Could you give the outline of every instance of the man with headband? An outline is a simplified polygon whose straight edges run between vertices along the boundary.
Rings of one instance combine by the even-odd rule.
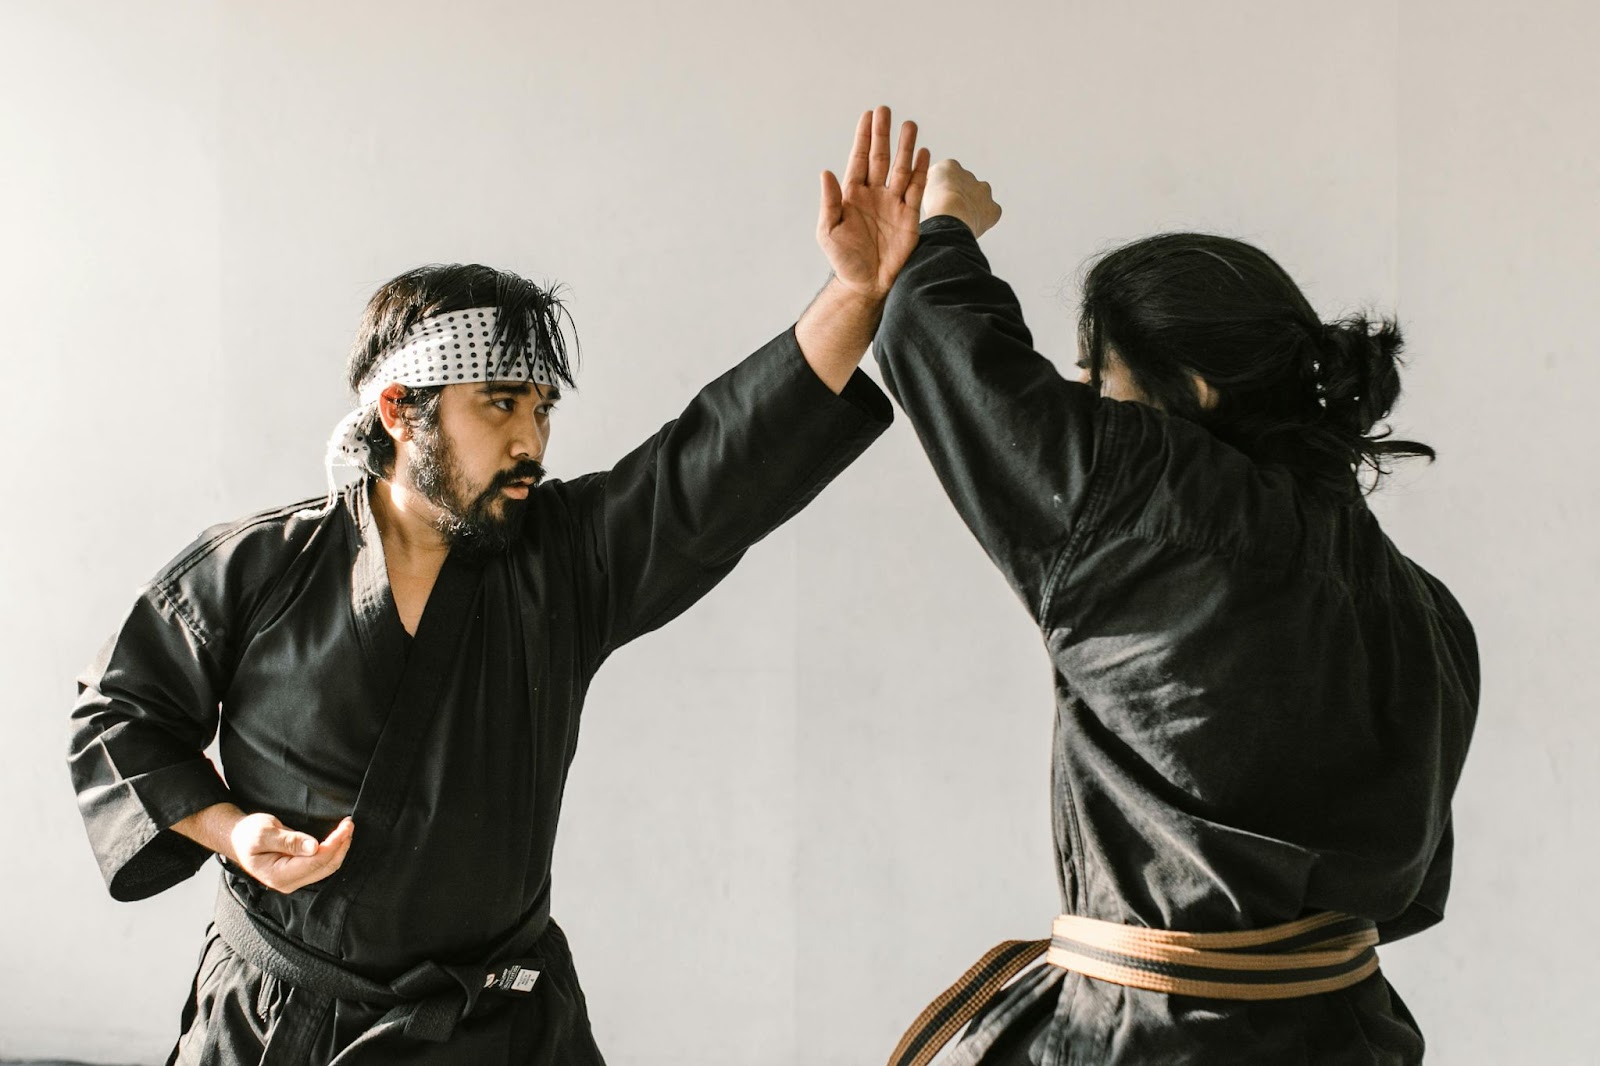
[[[927,159],[906,122],[891,166],[889,112],[862,116],[843,186],[825,172],[818,237],[835,275],[797,323],[699,393],[679,417],[607,471],[564,482],[541,482],[552,407],[572,378],[556,297],[513,275],[476,266],[426,267],[395,278],[371,299],[350,366],[359,406],[336,430],[329,450],[367,475],[342,491],[211,529],[155,577],[83,679],[69,760],[90,839],[113,897],[142,899],[192,875],[212,852],[222,856],[221,892],[171,1061],[190,1063],[600,1063],[569,954],[549,911],[551,850],[584,695],[595,671],[615,648],[679,615],[727,574],[748,547],[800,509],[886,428],[892,413],[882,393],[857,370],[894,277],[914,247]],[[203,753],[218,729],[226,785]]]

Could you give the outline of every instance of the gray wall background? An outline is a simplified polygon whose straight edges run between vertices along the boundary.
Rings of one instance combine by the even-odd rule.
[[[568,284],[585,351],[581,390],[560,415],[550,466],[566,476],[607,464],[673,414],[697,387],[791,322],[826,275],[812,238],[818,169],[841,166],[857,111],[882,101],[919,120],[936,158],[953,154],[994,183],[1007,218],[985,242],[998,271],[1015,285],[1041,348],[1070,364],[1075,271],[1086,255],[1159,228],[1211,228],[1261,242],[1302,282],[1325,318],[1361,304],[1399,310],[1414,360],[1397,425],[1439,447],[1440,463],[1408,473],[1374,503],[1395,539],[1453,586],[1477,623],[1486,664],[1482,721],[1459,799],[1456,886],[1447,924],[1383,955],[1443,1063],[1593,1062],[1595,801],[1600,733],[1592,681],[1600,494],[1592,446],[1594,288],[1600,281],[1600,74],[1591,59],[1600,19],[1585,2],[1095,3],[763,3],[589,4],[10,0],[0,5],[0,292],[4,294],[4,521],[0,523],[1,856],[0,1055],[159,1062],[170,1044],[209,908],[210,872],[155,900],[120,906],[103,893],[61,763],[73,680],[145,579],[203,526],[318,491],[322,440],[344,409],[341,360],[365,296],[383,279],[422,261],[479,260]],[[612,660],[593,689],[558,850],[555,910],[573,939],[600,1040],[614,1063],[733,1066],[880,1062],[920,1005],[997,939],[1042,935],[1056,906],[1047,814],[1049,671],[1036,634],[950,510],[903,422],[701,606]]]

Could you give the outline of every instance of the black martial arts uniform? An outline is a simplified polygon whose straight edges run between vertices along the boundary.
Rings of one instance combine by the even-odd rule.
[[[566,942],[549,916],[552,845],[586,689],[611,651],[679,615],[727,574],[748,547],[799,510],[888,426],[892,407],[860,371],[837,397],[810,370],[790,329],[699,393],[681,416],[607,472],[542,484],[530,494],[524,538],[505,553],[477,563],[452,554],[439,575],[413,640],[401,628],[364,482],[346,490],[330,513],[318,516],[293,506],[209,530],[150,583],[81,683],[69,759],[88,833],[113,897],[145,898],[193,874],[210,853],[167,828],[202,808],[226,800],[320,837],[351,813],[356,827],[348,858],[335,875],[286,895],[268,890],[226,863],[216,929],[235,927],[330,963],[347,977],[400,988],[398,1001],[361,1002],[290,984],[214,931],[204,949],[174,1060],[182,1063],[599,1064]],[[225,786],[202,751],[218,730]]]
[[[1055,674],[1053,824],[1064,913],[1135,926],[1202,932],[1259,929],[1325,910],[1375,919],[1384,941],[1415,933],[1441,919],[1452,863],[1450,806],[1475,718],[1479,681],[1473,630],[1448,589],[1394,548],[1361,498],[1335,499],[1302,488],[1284,469],[1256,464],[1199,427],[1141,404],[1104,400],[1036,354],[1011,288],[993,276],[969,228],[947,215],[924,222],[921,243],[893,290],[875,346],[885,383],[914,426],[957,510],[1039,624]],[[1021,977],[970,1027],[951,1064],[1352,1064],[1417,1062],[1424,1046],[1410,1015],[1379,973],[1341,992],[1270,1002],[1204,999],[1126,988],[1044,964]]]

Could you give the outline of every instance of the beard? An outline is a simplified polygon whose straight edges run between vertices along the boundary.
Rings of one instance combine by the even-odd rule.
[[[415,438],[416,446],[408,472],[411,487],[440,510],[433,523],[454,550],[474,557],[501,553],[520,536],[531,498],[519,500],[505,496],[502,490],[514,481],[530,480],[536,485],[546,474],[540,462],[530,459],[521,460],[512,467],[497,473],[481,491],[474,494],[458,462],[448,439],[436,425],[420,430]]]

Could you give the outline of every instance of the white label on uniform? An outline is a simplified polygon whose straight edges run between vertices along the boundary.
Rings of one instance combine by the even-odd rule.
[[[513,978],[511,989],[517,992],[526,992],[532,989],[540,974],[539,970],[523,969]]]

